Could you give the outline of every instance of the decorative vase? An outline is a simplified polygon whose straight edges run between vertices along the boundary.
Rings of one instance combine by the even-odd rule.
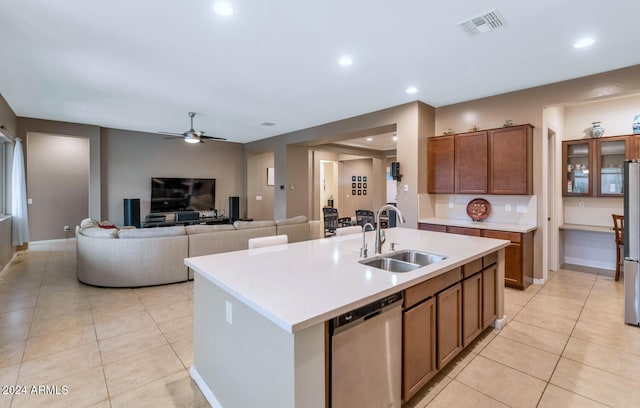
[[[640,134],[640,114],[634,117],[633,126],[633,133],[636,134]]]
[[[590,136],[593,138],[598,138],[603,136],[605,130],[600,125],[601,122],[597,121],[599,122],[592,122],[593,126],[589,131]]]

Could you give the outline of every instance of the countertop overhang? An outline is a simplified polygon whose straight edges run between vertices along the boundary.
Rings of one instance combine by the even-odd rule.
[[[405,289],[509,245],[509,241],[434,232],[405,228],[386,229],[386,242],[383,252],[387,254],[390,242],[397,242],[396,250],[413,249],[448,256],[445,260],[406,273],[394,273],[360,264],[359,254],[362,243],[362,234],[355,234],[254,249],[188,258],[184,262],[196,272],[196,286],[200,277],[208,280],[289,333],[294,333],[332,318],[382,297]],[[365,234],[369,252],[373,257],[375,232],[371,230]]]
[[[538,226],[532,225],[528,225],[504,223],[491,222],[466,220],[445,218],[427,218],[425,219],[419,219],[418,223],[452,226],[473,228],[522,233],[527,233],[536,230]]]

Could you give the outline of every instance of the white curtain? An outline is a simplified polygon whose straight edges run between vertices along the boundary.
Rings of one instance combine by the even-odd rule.
[[[27,206],[26,181],[23,150],[20,137],[16,138],[15,142],[12,173],[12,245],[17,246],[29,242],[29,230]]]

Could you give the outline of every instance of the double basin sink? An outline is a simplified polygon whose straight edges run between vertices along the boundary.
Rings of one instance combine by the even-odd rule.
[[[439,255],[421,251],[413,250],[403,250],[383,255],[379,255],[375,257],[359,261],[359,263],[368,266],[393,272],[408,272],[446,259],[446,256]]]

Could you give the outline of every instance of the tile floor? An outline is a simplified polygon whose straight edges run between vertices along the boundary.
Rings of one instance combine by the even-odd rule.
[[[21,393],[13,396],[0,393],[0,407],[208,407],[207,402],[189,376],[188,369],[193,362],[192,339],[192,305],[193,283],[138,289],[103,289],[82,285],[75,279],[75,242],[71,240],[48,243],[32,243],[28,252],[17,256],[13,264],[0,278],[0,386],[18,385]],[[562,270],[553,274],[544,286],[532,285],[525,291],[506,289],[505,307],[509,324],[501,331],[489,329],[410,401],[405,404],[405,408],[442,407],[640,407],[640,329],[622,324],[623,284],[603,275]],[[48,390],[32,390],[32,386],[49,386]]]

